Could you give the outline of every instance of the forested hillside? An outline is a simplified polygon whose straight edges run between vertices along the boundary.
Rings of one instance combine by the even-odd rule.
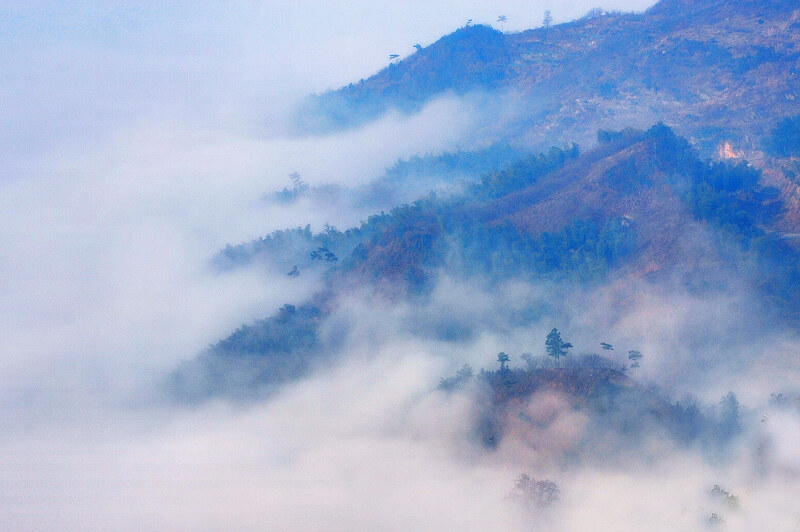
[[[341,231],[330,226],[317,235],[308,227],[274,233],[256,241],[223,250],[217,259],[229,269],[245,266],[255,261],[280,264],[291,276],[310,270],[324,270],[327,287],[314,304],[331,312],[351,290],[368,287],[381,297],[419,299],[431,291],[442,273],[491,287],[512,280],[565,283],[577,287],[598,286],[617,278],[644,279],[655,282],[679,276],[684,284],[699,293],[726,289],[734,279],[751,287],[760,297],[760,305],[786,323],[795,325],[800,317],[800,253],[774,229],[781,224],[783,212],[775,189],[763,185],[760,172],[742,161],[703,161],[689,143],[661,123],[647,130],[599,131],[599,146],[583,155],[576,145],[526,157],[501,170],[489,172],[459,194],[440,197],[434,194],[367,219],[359,226]],[[315,307],[296,311],[288,304],[276,317],[244,327],[181,370],[184,387],[190,373],[209,374],[198,381],[212,395],[217,382],[226,381],[226,366],[248,391],[293,379],[330,356],[334,346],[319,346],[315,332],[325,315]],[[236,368],[243,363],[250,368],[245,373]]]

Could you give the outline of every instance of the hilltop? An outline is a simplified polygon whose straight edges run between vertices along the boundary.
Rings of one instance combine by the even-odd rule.
[[[796,75],[800,64],[800,8],[792,1],[743,2],[663,0],[643,14],[594,13],[574,22],[507,35],[484,25],[465,26],[364,80],[308,99],[297,116],[302,129],[317,131],[351,126],[373,119],[391,108],[413,113],[430,100],[446,93],[463,94],[477,91],[495,94],[516,93],[514,118],[504,125],[488,127],[485,134],[541,149],[556,142],[590,143],[595,130],[629,126],[645,128],[661,120],[710,155],[723,142],[732,142],[738,150],[753,150],[780,118],[800,112],[800,84]]]
[[[635,455],[642,452],[641,441],[656,434],[660,438],[671,439],[683,445],[698,443],[718,454],[740,430],[738,402],[734,394],[722,399],[722,409],[702,411],[690,400],[675,402],[668,400],[658,389],[645,387],[630,376],[630,369],[599,355],[587,354],[567,358],[567,362],[558,367],[543,357],[533,357],[527,353],[525,367],[502,366],[494,371],[481,370],[474,378],[468,365],[459,370],[458,379],[443,379],[440,388],[449,393],[463,389],[477,381],[475,435],[483,446],[495,448],[508,438],[536,448],[547,459],[560,461],[597,458],[606,459],[613,454],[625,456],[625,448]],[[569,418],[581,429],[562,435],[558,427]],[[456,381],[456,386],[442,386]]]

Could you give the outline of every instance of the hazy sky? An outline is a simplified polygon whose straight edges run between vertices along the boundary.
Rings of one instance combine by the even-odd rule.
[[[135,1],[121,2],[0,2],[0,44],[4,51],[0,60],[0,149],[8,167],[29,166],[28,154],[39,154],[53,146],[105,135],[132,122],[145,123],[171,118],[216,127],[269,131],[288,103],[309,92],[325,90],[366,77],[385,65],[390,53],[408,54],[416,43],[427,45],[471,19],[478,23],[493,23],[500,14],[508,16],[506,31],[517,31],[540,25],[545,10],[550,8],[556,22],[578,17],[597,4],[592,1],[565,2],[527,1],[494,2],[473,0],[378,2],[347,1],[213,2],[154,3]],[[614,0],[602,6],[607,9],[642,10],[654,2],[647,0]]]

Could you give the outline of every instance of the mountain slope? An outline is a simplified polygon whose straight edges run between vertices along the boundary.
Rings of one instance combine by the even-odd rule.
[[[800,7],[789,1],[664,0],[643,14],[604,14],[553,27],[507,35],[485,26],[466,26],[362,82],[308,100],[298,117],[303,128],[317,130],[357,125],[393,108],[412,113],[439,94],[483,92],[487,101],[517,94],[509,117],[474,133],[487,148],[475,160],[500,161],[511,154],[560,145],[483,175],[445,195],[434,194],[368,218],[357,227],[312,234],[310,228],[282,231],[223,251],[217,258],[227,269],[259,259],[297,276],[308,269],[325,270],[325,287],[297,317],[286,312],[241,329],[183,368],[184,381],[199,381],[211,395],[232,363],[237,387],[252,390],[293,379],[334,355],[337,348],[318,333],[349,293],[364,291],[385,301],[423,306],[441,274],[491,289],[511,280],[584,289],[641,279],[703,294],[740,290],[756,293],[754,310],[775,323],[800,324],[800,238],[800,189],[793,167],[793,122],[783,117],[800,113],[800,86],[795,79],[800,59]],[[447,341],[465,335],[431,328],[433,336]],[[524,309],[521,325],[542,309]],[[574,140],[592,148],[581,154]],[[503,154],[494,154],[492,146],[505,146]]]
[[[725,139],[751,150],[780,118],[800,112],[800,86],[796,77],[800,62],[800,8],[792,1],[745,2],[664,0],[643,14],[606,14],[569,23],[507,35],[485,26],[466,26],[362,82],[309,99],[297,116],[301,127],[313,130],[351,126],[373,118],[391,108],[409,112],[447,91],[462,94],[472,91],[512,91],[521,95],[513,120],[492,134],[540,148],[559,139],[587,144],[596,128],[631,126],[644,127],[661,120],[699,144],[707,154]]]
[[[769,190],[759,185],[759,173],[744,165],[702,163],[688,144],[662,125],[645,132],[622,132],[617,139],[579,157],[563,159],[560,164],[537,175],[532,162],[488,177],[465,197],[455,201],[427,200],[405,210],[378,235],[364,242],[352,266],[360,277],[382,281],[418,280],[435,275],[438,268],[498,279],[516,276],[577,276],[584,281],[599,280],[616,268],[641,277],[661,270],[711,274],[732,258],[728,255],[737,245],[746,247],[757,241],[768,247],[781,245],[766,235],[782,216]],[[493,194],[498,180],[515,184],[496,198]],[[782,248],[775,256],[794,256],[788,249]]]
[[[525,158],[501,171],[489,173],[460,196],[440,198],[434,195],[369,219],[359,227],[342,232],[329,228],[322,235],[312,236],[308,230],[285,233],[298,238],[279,247],[246,245],[230,256],[248,262],[254,259],[299,262],[323,248],[338,259],[334,261],[317,261],[317,267],[327,269],[326,289],[314,299],[313,307],[285,307],[277,316],[242,328],[183,367],[175,380],[193,397],[235,392],[248,394],[294,379],[334,356],[347,331],[337,331],[334,344],[318,331],[350,293],[366,290],[379,299],[422,305],[441,273],[492,288],[506,281],[553,282],[583,290],[615,280],[638,279],[678,281],[686,289],[701,292],[723,292],[748,286],[761,296],[761,315],[781,316],[796,324],[800,311],[800,255],[772,232],[783,214],[772,190],[760,184],[760,172],[744,164],[702,162],[688,143],[662,124],[645,131],[603,132],[603,144],[580,156],[575,146]],[[435,336],[448,339],[451,333],[432,331]]]

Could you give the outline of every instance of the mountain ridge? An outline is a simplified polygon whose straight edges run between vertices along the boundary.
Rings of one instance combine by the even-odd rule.
[[[187,383],[222,382],[236,391],[275,387],[335,358],[336,347],[318,333],[330,329],[326,324],[352,293],[370,293],[369,297],[392,304],[424,305],[441,272],[467,283],[478,282],[490,291],[509,279],[534,283],[551,283],[582,290],[617,282],[677,283],[698,295],[748,287],[760,296],[754,302],[760,314],[790,325],[800,319],[800,254],[773,234],[782,217],[771,190],[760,183],[761,172],[743,163],[702,161],[688,142],[660,123],[646,131],[601,132],[601,145],[581,155],[575,146],[528,157],[500,171],[490,172],[460,195],[440,198],[433,195],[373,217],[344,232],[328,227],[318,241],[307,229],[289,232],[279,249],[246,247],[229,257],[251,263],[246,253],[263,253],[263,259],[297,262],[324,242],[324,251],[337,259],[315,263],[325,271],[325,287],[310,302],[284,306],[277,316],[244,327],[181,368],[176,382]],[[461,338],[465,331],[444,321],[439,332],[445,338]],[[542,311],[531,308],[521,313],[523,322]],[[333,336],[339,346],[348,333],[341,331]]]
[[[710,155],[724,139],[752,149],[779,118],[800,112],[800,92],[796,78],[800,62],[800,8],[786,1],[736,3],[713,1],[699,3],[663,0],[643,14],[605,14],[555,26],[506,34],[482,25],[462,27],[425,48],[358,83],[308,99],[297,115],[300,128],[323,131],[356,125],[392,109],[413,113],[432,98],[448,93],[463,94],[473,91],[516,91],[525,102],[516,109],[517,120],[494,132],[495,136],[541,150],[557,139],[587,144],[586,131],[631,126],[642,128],[663,120]]]

